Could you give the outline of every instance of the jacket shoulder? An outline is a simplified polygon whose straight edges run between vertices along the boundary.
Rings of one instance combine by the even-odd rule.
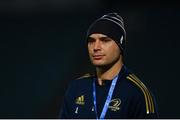
[[[93,78],[93,74],[87,73],[79,77],[74,79],[74,80],[71,81],[69,86],[72,88],[76,88],[77,90],[78,87],[81,88],[81,86],[85,86],[90,84],[90,83]]]
[[[89,73],[88,73],[84,74],[84,75],[77,78],[76,79],[76,80],[87,79],[94,77],[96,75]]]

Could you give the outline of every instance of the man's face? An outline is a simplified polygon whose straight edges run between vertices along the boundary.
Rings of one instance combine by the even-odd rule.
[[[90,59],[93,65],[98,66],[104,66],[112,64],[118,61],[120,57],[120,50],[118,46],[115,42],[115,41],[110,38],[107,36],[103,34],[99,34],[95,33],[97,34],[92,34],[89,36],[88,43],[88,50]]]

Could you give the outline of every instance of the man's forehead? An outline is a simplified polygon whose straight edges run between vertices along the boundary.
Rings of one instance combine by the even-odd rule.
[[[107,37],[109,36],[99,33],[93,33],[95,34],[91,34],[89,37],[95,38],[98,37],[99,38],[103,37]]]

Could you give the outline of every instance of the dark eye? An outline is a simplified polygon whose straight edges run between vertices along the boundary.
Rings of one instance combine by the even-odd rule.
[[[88,39],[88,43],[91,43],[95,41],[96,40],[90,37]]]
[[[101,41],[106,42],[108,42],[112,40],[112,39],[108,37],[105,37],[101,38]]]

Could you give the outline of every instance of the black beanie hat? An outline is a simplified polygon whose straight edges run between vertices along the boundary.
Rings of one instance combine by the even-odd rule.
[[[100,33],[106,35],[115,41],[120,48],[123,53],[124,53],[125,48],[126,32],[124,28],[124,25],[122,17],[116,13],[109,13],[105,15],[104,15],[100,18],[93,22],[90,26],[87,32],[87,39],[91,34],[96,33]]]

